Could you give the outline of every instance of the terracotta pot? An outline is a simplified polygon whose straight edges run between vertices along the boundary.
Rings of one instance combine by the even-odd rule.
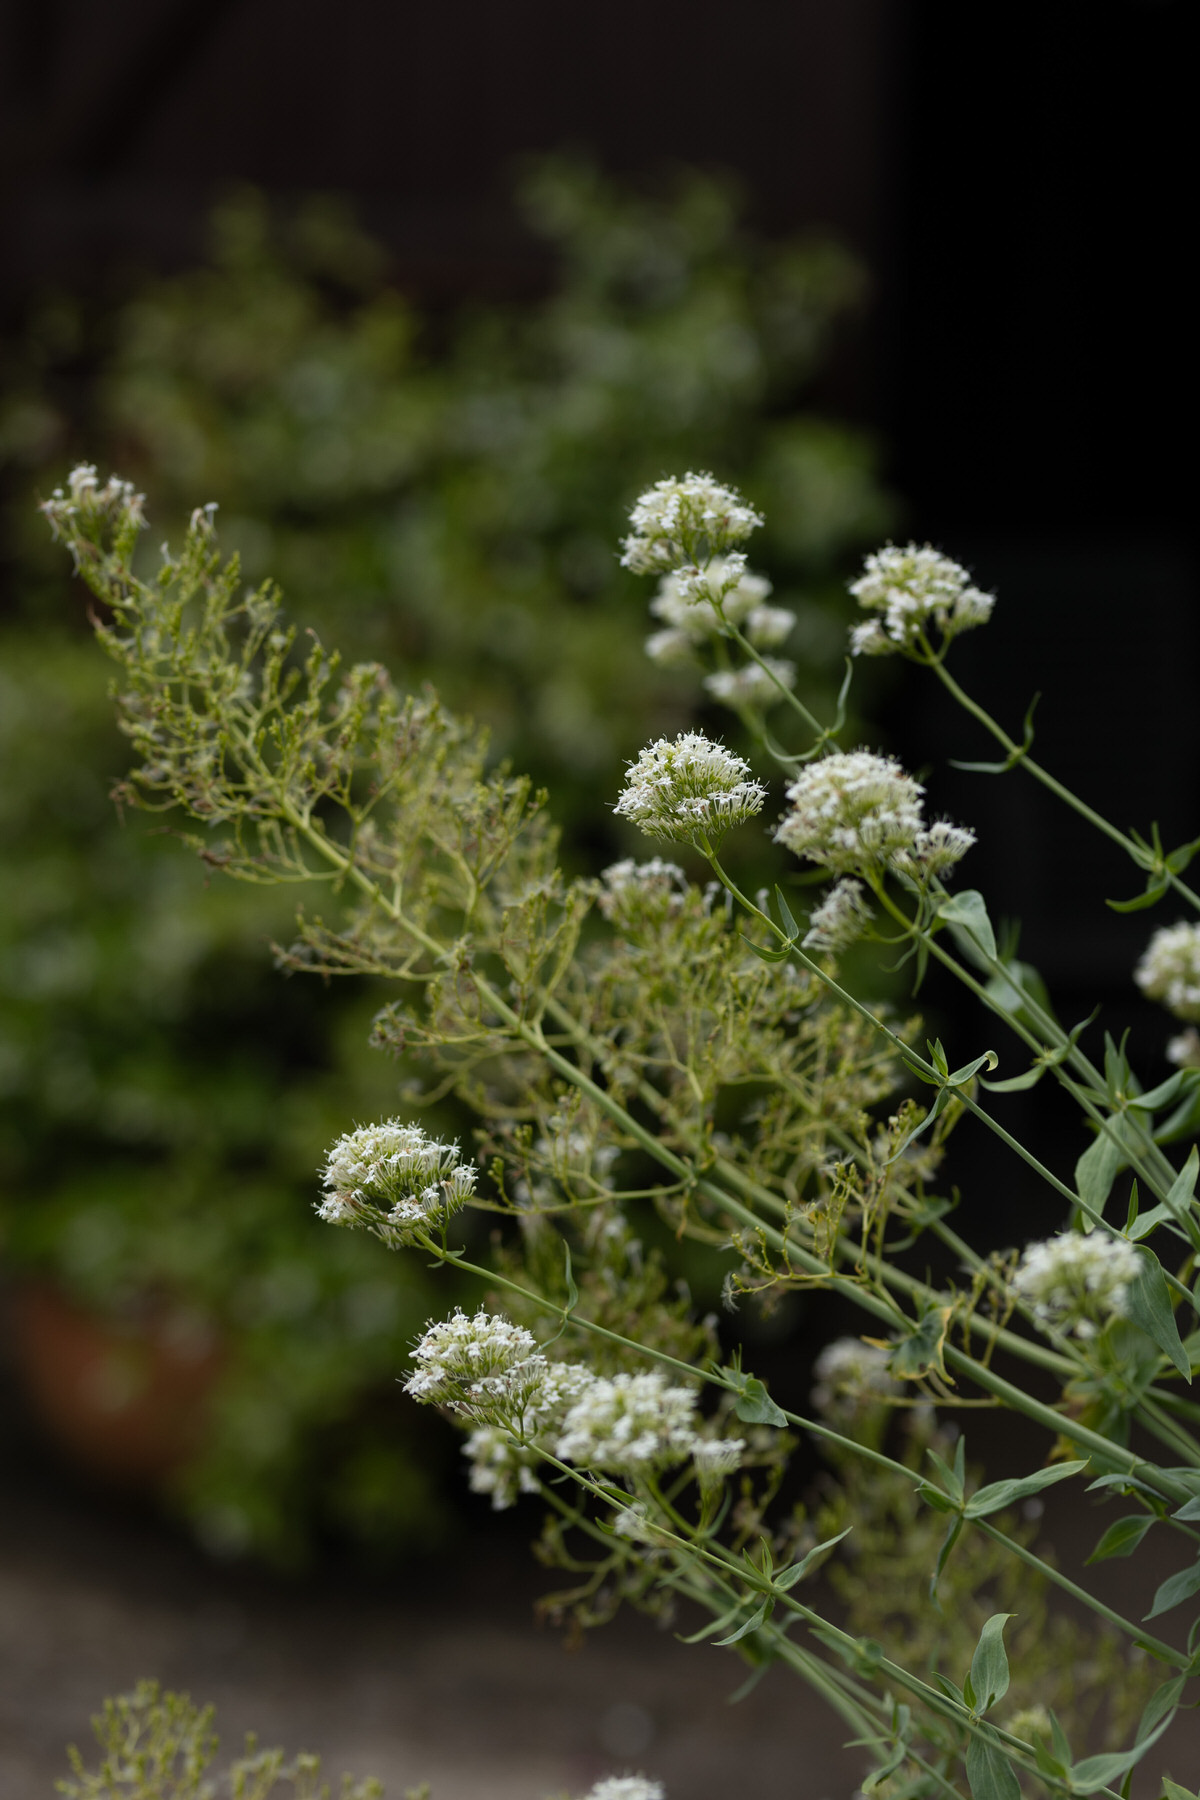
[[[49,1434],[79,1465],[107,1481],[135,1487],[157,1486],[194,1456],[202,1441],[209,1403],[224,1361],[223,1348],[211,1327],[194,1314],[170,1305],[148,1305],[139,1316],[128,1321],[105,1318],[70,1300],[49,1283],[28,1283],[11,1296],[15,1357],[35,1410]]]

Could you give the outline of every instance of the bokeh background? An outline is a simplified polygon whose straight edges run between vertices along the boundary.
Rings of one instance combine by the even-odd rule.
[[[936,542],[1001,595],[994,625],[955,649],[959,676],[1014,729],[1037,686],[1043,760],[1122,824],[1194,836],[1198,781],[1193,697],[1200,646],[1191,537],[1183,184],[1188,81],[1182,0],[1026,7],[757,0],[737,15],[706,0],[601,7],[345,4],[337,12],[268,0],[120,0],[102,12],[71,0],[9,1],[0,15],[0,846],[0,1272],[4,1298],[3,1435],[13,1625],[0,1766],[15,1800],[49,1791],[59,1744],[107,1687],[153,1672],[271,1707],[284,1735],[313,1671],[291,1644],[336,1631],[355,1669],[412,1600],[443,1647],[436,1680],[396,1726],[410,1778],[439,1771],[438,1800],[584,1782],[615,1756],[679,1773],[671,1797],[716,1795],[770,1712],[688,1761],[687,1675],[653,1713],[629,1674],[646,1641],[621,1638],[604,1702],[559,1694],[562,1730],[534,1717],[456,1773],[427,1725],[465,1682],[479,1717],[509,1716],[513,1692],[480,1701],[479,1633],[517,1629],[527,1615],[526,1520],[498,1526],[462,1494],[448,1435],[399,1404],[394,1378],[414,1329],[447,1297],[427,1276],[311,1219],[314,1170],[328,1141],[354,1120],[398,1109],[404,1074],[363,1047],[376,996],[359,983],[328,992],[276,974],[267,945],[287,931],[289,900],[215,884],[147,819],[116,820],[107,793],[124,760],[80,598],[32,506],[81,457],[133,476],[148,493],[156,540],[206,500],[252,576],[277,575],[294,616],[488,722],[496,749],[550,788],[571,867],[593,869],[628,849],[596,804],[650,732],[731,722],[699,705],[695,680],[642,659],[647,594],[614,563],[624,510],[647,479],[689,465],[742,484],[769,515],[758,558],[800,620],[791,646],[806,693],[823,705],[839,678],[847,580],[862,552],[892,533]],[[1095,898],[1133,892],[1135,875],[1021,781],[955,775],[945,758],[989,753],[933,689],[879,664],[861,682],[862,731],[930,770],[933,803],[980,831],[971,869],[1073,1020],[1101,999],[1149,1060],[1161,1059],[1166,1022],[1138,1004],[1128,975],[1149,928]],[[979,1238],[1011,1242],[1032,1202],[965,1132],[954,1164]],[[1039,1091],[1007,1100],[1009,1126],[1073,1161],[1077,1128]],[[995,1033],[933,983],[926,1009],[965,1057]],[[766,1354],[798,1390],[823,1326],[805,1315]],[[399,1769],[384,1684],[357,1736]],[[799,1793],[782,1753],[754,1777],[763,1796]],[[538,1684],[551,1648],[515,1637]],[[456,1574],[428,1575],[452,1542],[469,1546]]]

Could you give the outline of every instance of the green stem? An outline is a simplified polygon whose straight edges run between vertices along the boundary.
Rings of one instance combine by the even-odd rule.
[[[1040,783],[1112,841],[1120,846],[1141,869],[1145,870],[1144,854],[1134,841],[1075,794],[1018,746],[991,715],[962,688],[946,668],[942,659],[930,649],[928,657],[920,659],[933,669],[938,678],[960,705],[984,727],[1014,761],[1019,763]],[[1167,883],[1194,907],[1200,911],[1200,897],[1171,870],[1163,870]]]

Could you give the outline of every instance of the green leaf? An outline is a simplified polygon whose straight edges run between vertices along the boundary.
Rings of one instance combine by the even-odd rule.
[[[1136,1109],[1154,1111],[1164,1106],[1176,1098],[1187,1077],[1193,1071],[1181,1069],[1149,1091],[1129,1098],[1127,1104]],[[1195,1180],[1193,1175],[1193,1190]]]
[[[1163,1682],[1149,1700],[1143,1712],[1135,1738],[1135,1744],[1141,1746],[1155,1737],[1164,1729],[1176,1710],[1188,1677],[1185,1672]]]
[[[1081,1472],[1088,1466],[1086,1459],[1050,1465],[1026,1477],[1002,1480],[980,1488],[965,1505],[966,1518],[978,1518],[986,1516]]]
[[[739,1628],[726,1637],[715,1640],[716,1647],[725,1647],[740,1641],[763,1625],[768,1620],[773,1609],[773,1601],[768,1597]]]
[[[1108,1559],[1129,1556],[1138,1548],[1148,1530],[1157,1521],[1153,1513],[1142,1513],[1124,1517],[1114,1522],[1104,1533],[1091,1554],[1086,1560],[1088,1564]]]
[[[1181,1340],[1171,1305],[1170,1295],[1162,1268],[1152,1251],[1140,1246],[1137,1252],[1141,1268],[1137,1278],[1128,1288],[1125,1310],[1130,1320],[1149,1337],[1190,1384],[1191,1368]]]
[[[961,1087],[977,1074],[979,1069],[986,1066],[989,1071],[999,1066],[999,1059],[995,1052],[988,1050],[967,1064],[946,1076],[946,1085],[953,1087]]]
[[[734,1410],[738,1419],[745,1423],[766,1424],[782,1427],[788,1423],[786,1415],[770,1398],[763,1382],[757,1378],[742,1376],[740,1380],[740,1394]]]
[[[926,1311],[910,1335],[894,1347],[888,1361],[888,1372],[900,1379],[919,1379],[934,1368],[943,1374],[942,1362],[943,1348],[953,1308],[933,1306]]]
[[[1173,1518],[1183,1521],[1192,1521],[1200,1519],[1200,1497],[1196,1497],[1188,1501],[1173,1514]]]
[[[1097,1213],[1102,1212],[1123,1159],[1119,1147],[1107,1133],[1101,1132],[1078,1160],[1075,1171],[1077,1191],[1088,1206]]]
[[[1165,1203],[1179,1222],[1185,1222],[1194,1199],[1197,1178],[1200,1173],[1200,1155],[1197,1146],[1193,1145],[1183,1168],[1177,1176],[1166,1196]]]
[[[979,1734],[973,1734],[968,1745],[965,1762],[967,1778],[973,1800],[1021,1800],[1021,1789],[1009,1758],[995,1742],[985,1739]]]
[[[794,941],[800,937],[800,928],[791,912],[786,899],[781,888],[777,884],[774,890],[781,923],[787,935]]]
[[[1051,1065],[1049,1061],[1040,1061],[1035,1063],[1026,1071],[1019,1075],[997,1081],[982,1081],[981,1084],[988,1092],[999,1093],[1023,1091],[1032,1088],[1042,1077]]]
[[[1143,1618],[1145,1623],[1173,1608],[1200,1591],[1200,1559],[1193,1565],[1166,1579],[1157,1590],[1152,1608]]]
[[[801,1580],[817,1557],[843,1540],[854,1527],[848,1527],[834,1537],[812,1547],[799,1562],[784,1569],[774,1576],[774,1586],[785,1591],[789,1590]]]
[[[765,962],[771,964],[780,963],[784,961],[790,956],[793,946],[789,945],[779,950],[769,950],[760,945],[743,933],[738,933],[742,940],[755,955]]]
[[[1187,1790],[1169,1778],[1163,1777],[1161,1783],[1165,1800],[1200,1800],[1200,1794],[1192,1790]]]
[[[943,901],[937,909],[937,916],[950,926],[952,938],[964,956],[978,967],[990,973],[997,957],[996,939],[983,896],[978,890],[964,890]]]
[[[970,1684],[976,1697],[973,1709],[984,1714],[1007,1692],[1010,1680],[1009,1666],[1003,1639],[1004,1628],[1013,1613],[996,1613],[984,1623],[973,1657],[970,1672]]]
[[[1106,906],[1119,913],[1130,913],[1148,908],[1156,903],[1167,891],[1169,883],[1164,879],[1149,882],[1143,893],[1127,901],[1106,900]]]

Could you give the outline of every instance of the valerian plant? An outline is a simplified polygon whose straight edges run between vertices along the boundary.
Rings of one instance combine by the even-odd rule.
[[[120,716],[140,760],[121,797],[191,814],[205,861],[243,880],[300,883],[306,897],[288,967],[390,977],[398,993],[375,1022],[378,1044],[424,1057],[433,1093],[453,1091],[477,1110],[478,1156],[397,1118],[349,1128],[328,1154],[321,1217],[479,1277],[480,1304],[431,1323],[416,1346],[406,1390],[462,1427],[472,1485],[500,1508],[537,1494],[549,1510],[540,1553],[574,1578],[550,1604],[581,1627],[609,1617],[624,1598],[666,1616],[682,1602],[706,1618],[693,1637],[735,1648],[752,1669],[789,1668],[824,1696],[872,1762],[864,1790],[900,1798],[1124,1794],[1183,1706],[1195,1702],[1196,1635],[1148,1628],[1200,1593],[1200,1410],[1183,1390],[1200,1360],[1193,1291],[1200,1155],[1167,1156],[1200,1122],[1194,1045],[1176,1045],[1176,1073],[1147,1089],[1111,1040],[1101,1067],[1056,1015],[1036,971],[1000,950],[983,895],[952,883],[974,834],[927,812],[925,789],[894,758],[841,744],[842,716],[818,720],[768,656],[744,545],[761,521],[747,501],[706,474],[661,480],[637,501],[622,560],[661,582],[655,607],[714,668],[763,755],[760,769],[697,731],[650,743],[632,762],[614,810],[654,841],[698,854],[712,877],[702,888],[661,854],[570,882],[558,871],[542,794],[486,759],[484,743],[427,693],[405,699],[375,664],[340,671],[334,654],[283,626],[273,589],[245,590],[204,509],[151,583],[132,570],[142,503],[126,484],[80,467],[44,509],[100,603],[99,637],[120,667]],[[953,638],[988,622],[994,602],[938,551],[887,546],[852,589],[867,614],[852,654],[901,654],[927,668],[997,739],[1004,755],[1123,846],[1147,877],[1143,905],[1167,893],[1200,910],[1182,877],[1190,854],[1120,831],[1060,784],[968,696],[945,666]],[[686,1239],[728,1248],[727,1299],[820,1286],[861,1310],[863,1332],[822,1352],[808,1411],[780,1405],[673,1281],[670,1259],[645,1247],[649,1208]],[[953,1067],[944,1047],[838,981],[837,954],[863,935],[946,967],[1027,1048],[1029,1066],[999,1080],[990,1048]],[[1129,1504],[1096,1544],[1092,1560],[1135,1553],[1147,1533],[1178,1544],[1181,1563],[1133,1620],[1060,1571],[1013,1512],[1059,1482]],[[954,1230],[935,1181],[951,1127],[967,1116],[1045,1185],[1060,1228],[1036,1243],[984,1256]],[[746,896],[720,859],[724,837],[767,812],[772,772],[783,772],[778,850],[829,881],[804,921],[783,890]],[[989,1092],[1057,1081],[1093,1134],[1073,1171],[1049,1168],[992,1115]],[[1186,1021],[1200,1015],[1200,928],[1181,924],[1153,939],[1137,979]],[[982,1482],[956,1421],[978,1407],[1008,1408],[1029,1425],[1029,1473]],[[778,1489],[798,1433],[823,1445],[838,1479],[801,1509],[781,1507]],[[960,1274],[940,1283],[913,1273],[904,1252],[925,1233],[950,1252]],[[469,1210],[495,1218],[494,1257],[481,1265],[460,1247]],[[836,1624],[809,1583],[834,1552],[847,1616]],[[1055,1587],[1093,1615],[1087,1628],[1041,1624]],[[1085,1741],[1089,1708],[1112,1686],[1103,1750]],[[1120,1171],[1133,1174],[1125,1217],[1108,1217]],[[1196,1800],[1164,1773],[1154,1793]],[[912,1080],[933,1091],[925,1108],[901,1091]]]

